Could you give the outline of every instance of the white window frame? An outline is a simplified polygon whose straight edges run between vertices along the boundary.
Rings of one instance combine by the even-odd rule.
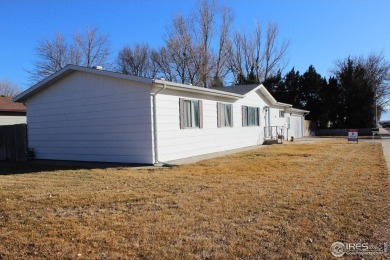
[[[203,128],[203,107],[202,100],[192,99],[188,99],[180,98],[179,101],[180,124],[180,129],[184,129]]]
[[[245,127],[256,126],[260,126],[260,108],[258,107],[246,106],[242,106],[242,125]]]
[[[233,127],[233,106],[232,104],[226,103],[217,102],[217,126],[218,128],[227,127]]]

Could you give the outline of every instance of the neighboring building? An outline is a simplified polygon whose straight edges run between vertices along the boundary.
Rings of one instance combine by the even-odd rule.
[[[296,138],[302,137],[304,117],[309,111],[294,109],[291,105],[277,102],[263,85],[236,86],[229,88],[209,89],[170,82],[163,80],[144,78],[101,70],[69,65],[16,97],[15,101],[26,103],[28,114],[28,146],[34,149],[36,159],[44,159],[141,163],[150,164],[232,149],[263,144],[265,138],[272,135],[272,126],[283,128]]]
[[[26,122],[26,107],[21,103],[17,103],[12,101],[12,97],[0,96],[0,125],[8,125],[21,124],[25,124]]]

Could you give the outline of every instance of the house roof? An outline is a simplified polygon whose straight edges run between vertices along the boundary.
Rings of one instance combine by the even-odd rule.
[[[172,82],[164,80],[154,79],[141,77],[120,73],[98,69],[91,68],[78,66],[74,65],[67,65],[66,67],[60,70],[43,80],[34,85],[14,98],[14,101],[19,102],[24,102],[30,97],[59,80],[76,71],[89,73],[128,80],[143,83],[160,87],[165,87],[171,89],[182,91],[199,93],[207,95],[219,96],[237,99],[244,97],[238,94],[217,90],[204,88],[177,83]]]
[[[160,79],[154,79],[129,75],[121,73],[73,65],[67,65],[67,66],[31,87],[14,98],[14,101],[19,102],[25,102],[28,98],[41,91],[45,88],[58,81],[70,74],[77,71],[82,72],[96,74],[104,76],[118,78],[126,80],[133,81],[150,85],[163,89],[165,88],[179,91],[196,93],[206,95],[229,98],[237,100],[243,97],[251,91],[255,91],[260,94],[265,98],[269,105],[285,109],[286,108],[292,108],[292,105],[279,102],[277,102],[267,89],[261,84],[239,85],[228,87],[219,87],[205,88],[172,82]],[[304,113],[309,111],[305,111]]]
[[[237,85],[225,87],[210,87],[210,89],[222,91],[232,93],[238,94],[240,95],[244,95],[257,88],[261,85],[257,84],[249,84],[247,85]]]
[[[16,112],[21,113],[26,112],[26,108],[24,104],[22,103],[16,103],[12,101],[12,97],[0,96],[0,112]]]
[[[227,92],[234,93],[242,95],[245,95],[252,91],[256,91],[259,93],[268,101],[269,105],[283,108],[287,108],[292,107],[292,105],[276,101],[275,99],[270,92],[266,89],[264,85],[260,84],[249,84],[247,85],[237,85],[226,87],[213,87],[210,89],[215,89]]]
[[[294,108],[290,107],[292,108],[287,108],[285,111],[285,112],[293,114],[297,114],[299,115],[304,114],[306,115],[310,113],[310,111],[301,109]]]

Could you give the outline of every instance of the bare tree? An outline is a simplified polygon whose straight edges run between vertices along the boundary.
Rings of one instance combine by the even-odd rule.
[[[118,61],[119,68],[122,73],[136,75],[134,76],[149,77],[154,78],[158,72],[157,66],[153,66],[153,62],[151,58],[151,52],[150,47],[146,44],[135,44],[132,48],[128,46],[124,47],[119,53],[118,57]]]
[[[390,101],[390,64],[384,57],[383,52],[378,54],[369,54],[366,58],[362,57],[358,58],[358,62],[365,68],[367,75],[367,79],[375,94],[375,99],[378,106],[384,108],[389,105]]]
[[[32,81],[38,81],[50,75],[63,68],[70,63],[70,57],[69,48],[64,36],[60,33],[56,33],[54,39],[50,40],[46,38],[40,41],[37,46],[35,50],[37,58],[34,65],[35,66],[34,71],[30,72]]]
[[[78,33],[73,35],[73,42],[68,43],[64,35],[60,33],[56,33],[54,39],[44,39],[39,42],[35,50],[36,58],[33,69],[29,71],[31,77],[31,81],[34,83],[47,77],[65,67],[66,65],[71,64],[90,67],[96,65],[102,65],[108,67],[111,65],[108,61],[110,53],[110,45],[108,36],[99,33],[95,27],[88,27],[85,32],[85,34]]]
[[[158,74],[163,76],[166,80],[171,81],[175,81],[175,77],[171,67],[170,62],[169,54],[167,48],[163,47],[158,50],[153,50],[151,53],[151,59],[153,68],[157,71]]]
[[[248,79],[250,74],[252,78],[248,83],[259,82],[263,71],[262,66],[263,66],[262,61],[263,56],[261,53],[261,28],[259,24],[257,24],[253,35],[248,36],[245,32],[236,31],[230,51],[230,56],[229,65],[231,71],[238,83],[244,83],[239,79],[243,77]]]
[[[166,46],[159,51],[154,53],[154,59],[159,66],[161,73],[165,75],[169,74],[168,78],[172,78],[178,82],[185,83],[207,87],[218,82],[220,86],[228,72],[226,65],[227,61],[229,41],[229,30],[233,17],[231,9],[225,8],[219,9],[216,0],[199,0],[193,13],[187,18],[180,15],[176,16],[167,28],[165,39]],[[211,45],[217,34],[217,30],[216,26],[218,17],[221,19],[221,24],[218,49],[216,53],[212,52]]]
[[[214,60],[215,60],[213,68],[214,74],[211,85],[216,86],[223,86],[224,84],[223,80],[229,72],[228,67],[228,62],[229,50],[231,46],[231,42],[229,38],[230,34],[230,29],[232,21],[234,16],[231,8],[226,7],[222,7],[221,12],[221,22],[219,34],[219,40],[218,51]]]
[[[283,64],[283,59],[285,58],[289,45],[289,41],[285,40],[284,39],[280,45],[278,45],[278,39],[279,31],[277,23],[269,23],[267,28],[267,32],[265,49],[264,56],[265,68],[264,75],[262,80],[266,80],[270,76],[280,70],[284,69],[285,64]]]
[[[11,81],[4,80],[2,81],[0,81],[0,96],[14,97],[15,96],[22,92],[21,88],[17,85],[10,82]]]
[[[245,32],[236,31],[230,50],[229,67],[237,83],[242,83],[240,79],[245,78],[244,82],[252,83],[256,82],[258,83],[264,81],[279,70],[283,69],[285,64],[283,63],[290,43],[284,39],[279,46],[278,32],[279,32],[277,24],[269,23],[267,28],[267,32],[265,40],[262,39],[262,34],[261,25],[257,23],[252,34],[248,36]]]
[[[196,84],[196,76],[198,72],[196,68],[196,60],[194,54],[196,54],[193,43],[192,44],[193,39],[191,34],[189,30],[190,24],[189,20],[187,20],[182,16],[178,14],[173,20],[171,25],[167,29],[167,33],[165,39],[166,48],[164,49],[165,53],[165,60],[168,64],[162,67],[169,68],[172,77],[176,81],[182,83]]]
[[[223,86],[228,78],[233,75],[235,83],[246,83],[250,82],[257,83],[263,81],[283,67],[283,63],[288,47],[288,41],[284,41],[280,44],[277,25],[269,23],[266,34],[263,38],[260,24],[257,24],[252,34],[236,31],[232,38],[231,28],[234,16],[232,10],[227,7],[219,7],[216,0],[198,0],[195,10],[187,17],[180,15],[175,16],[166,28],[166,32],[164,38],[165,44],[161,49],[145,51],[141,46],[126,47],[121,50],[118,61],[120,71],[137,75],[160,76],[172,81],[205,87],[214,86]]]
[[[200,61],[199,80],[202,86],[205,87],[208,85],[210,77],[211,66],[211,56],[210,45],[214,35],[215,27],[215,23],[217,12],[217,4],[215,0],[207,1],[209,0],[199,0],[196,7],[196,10],[193,14],[192,23],[192,27],[194,31],[194,36],[196,43],[196,45],[200,52]]]
[[[79,61],[81,65],[88,67],[97,66],[95,65],[110,66],[108,59],[110,55],[110,47],[109,36],[104,34],[99,33],[97,27],[87,27],[84,34],[78,33],[73,34],[73,39],[75,47],[74,51],[77,53],[77,57],[79,57]]]

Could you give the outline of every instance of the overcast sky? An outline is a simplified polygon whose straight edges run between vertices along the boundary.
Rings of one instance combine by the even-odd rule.
[[[26,70],[31,69],[34,58],[34,49],[41,38],[53,38],[56,32],[60,32],[69,38],[75,31],[82,31],[88,25],[97,26],[101,32],[110,35],[114,57],[125,44],[146,43],[153,47],[163,46],[162,40],[166,25],[175,14],[188,14],[195,6],[195,0],[111,0],[95,0],[91,1],[81,0],[0,0],[0,80],[8,80],[25,88],[29,87],[29,76]],[[235,14],[235,29],[251,31],[256,22],[260,22],[264,28],[269,21],[278,23],[281,37],[290,40],[290,48],[288,54],[288,65],[285,72],[294,67],[302,73],[312,64],[322,76],[329,76],[329,70],[333,67],[335,60],[357,55],[383,52],[386,58],[390,61],[390,0],[267,0],[220,0],[218,4],[230,6]]]

